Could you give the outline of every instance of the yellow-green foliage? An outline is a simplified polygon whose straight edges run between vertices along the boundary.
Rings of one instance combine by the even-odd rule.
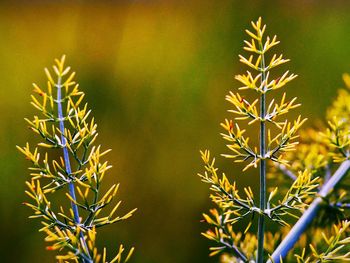
[[[350,227],[350,221],[343,221],[337,225],[333,225],[332,229],[325,231],[314,231],[315,239],[319,242],[312,242],[317,244],[315,245],[311,244],[309,245],[311,252],[309,255],[306,255],[305,248],[302,249],[301,255],[294,255],[298,263],[321,262],[339,262],[350,261],[350,254],[349,250],[350,246],[350,239],[349,235]],[[322,247],[318,249],[315,246]],[[318,235],[322,238],[317,238]],[[324,232],[329,232],[327,234]]]
[[[299,117],[291,122],[284,114],[301,105],[296,103],[296,98],[288,99],[284,92],[280,101],[265,95],[283,87],[297,76],[287,71],[280,76],[274,76],[272,69],[288,61],[281,55],[273,55],[268,59],[268,51],[278,43],[276,36],[272,38],[264,36],[266,27],[259,18],[257,22],[252,22],[253,31],[245,30],[252,40],[245,42],[244,49],[251,54],[247,57],[240,55],[240,61],[250,68],[245,74],[237,75],[236,79],[243,85],[238,90],[253,90],[259,96],[251,102],[237,92],[231,92],[225,98],[233,107],[228,111],[234,114],[233,120],[227,119],[221,125],[225,131],[222,135],[227,142],[230,153],[222,154],[225,158],[232,158],[236,162],[245,162],[244,171],[252,167],[257,168],[260,164],[260,177],[266,172],[265,165],[261,166],[261,162],[270,161],[268,176],[278,187],[270,187],[264,205],[258,205],[251,187],[243,188],[243,194],[239,194],[239,187],[224,174],[220,174],[215,164],[215,158],[211,158],[209,150],[201,151],[201,156],[205,166],[205,172],[199,175],[202,181],[210,185],[211,199],[216,205],[217,209],[211,209],[209,214],[204,214],[204,219],[212,228],[202,235],[216,243],[210,250],[210,255],[221,254],[221,262],[262,262],[258,252],[259,242],[263,241],[265,253],[264,260],[268,259],[267,254],[272,256],[279,243],[288,235],[297,235],[294,242],[301,237],[292,229],[288,229],[308,208],[311,203],[318,209],[322,205],[319,215],[329,216],[327,209],[331,208],[336,209],[341,216],[329,223],[334,226],[332,231],[328,231],[329,227],[320,226],[315,219],[310,232],[305,232],[299,242],[294,253],[290,253],[287,260],[291,262],[323,262],[331,260],[350,260],[349,254],[345,251],[350,248],[350,242],[346,236],[349,231],[349,223],[345,220],[347,213],[349,196],[343,185],[336,183],[340,188],[335,190],[327,184],[334,174],[339,178],[344,178],[350,166],[348,162],[350,154],[350,93],[346,90],[341,90],[338,97],[328,111],[327,116],[329,128],[325,130],[322,125],[317,129],[307,129],[301,133],[301,143],[297,144],[298,130],[306,120]],[[264,230],[265,239],[251,233],[249,229],[254,222],[254,215],[262,217],[281,225],[280,230],[274,234]],[[266,143],[265,145],[265,132],[255,135],[259,138],[260,146],[252,145],[241,123],[242,119],[248,122],[246,127],[253,127],[257,122],[264,131],[267,124]],[[249,216],[247,226],[238,231],[236,223]],[[324,238],[315,243],[316,239],[312,238],[319,230]],[[345,84],[350,88],[350,75],[344,75]],[[260,184],[260,201],[265,192]],[[319,191],[322,199],[317,199],[315,194]],[[337,163],[345,164],[336,171]],[[292,256],[300,250],[301,255]],[[283,260],[278,255],[276,262]],[[322,248],[321,252],[317,252],[317,248]],[[316,212],[311,214],[315,218]]]
[[[123,257],[124,248],[121,244],[116,255],[111,259],[107,259],[106,250],[99,252],[95,244],[97,229],[102,226],[111,224],[129,218],[134,213],[135,209],[121,216],[114,214],[122,201],[118,201],[110,211],[106,212],[104,208],[113,202],[116,196],[119,185],[114,184],[104,194],[101,189],[101,184],[106,173],[111,167],[103,158],[110,150],[102,150],[100,146],[94,145],[97,134],[97,126],[94,120],[90,115],[87,104],[83,104],[84,93],[79,90],[79,86],[74,80],[75,72],[70,73],[70,67],[64,67],[65,55],[60,60],[56,59],[53,68],[53,76],[48,69],[44,69],[48,79],[46,89],[44,89],[33,83],[35,95],[32,95],[32,105],[40,111],[40,115],[26,120],[31,130],[37,134],[43,139],[33,148],[27,143],[25,147],[17,147],[33,165],[29,168],[31,177],[26,183],[28,187],[27,194],[33,201],[24,204],[33,209],[34,215],[30,218],[41,218],[43,226],[40,230],[46,233],[46,241],[52,244],[46,248],[50,250],[57,250],[59,254],[56,258],[60,262],[127,262],[133,252],[133,248]],[[71,207],[66,206],[67,202],[63,199],[55,205],[51,200],[53,194],[64,191],[67,199],[71,202]]]
[[[335,162],[341,162],[349,158],[350,154],[349,150],[350,140],[350,118],[349,114],[350,110],[350,95],[348,90],[342,89],[338,91],[338,96],[333,102],[332,106],[328,109],[327,116],[329,127],[324,134],[326,141],[330,146],[331,150],[333,150],[331,154]],[[343,79],[347,88],[350,89],[350,76],[347,74],[343,74]]]
[[[313,225],[312,230],[304,234],[305,238],[309,240],[309,245],[306,250],[304,245],[298,244],[302,253],[295,255],[298,262],[339,262],[350,261],[350,222],[348,221],[350,204],[349,203],[350,197],[348,192],[349,186],[349,181],[344,178],[335,190],[324,199],[323,207]],[[328,109],[326,115],[329,128],[322,128],[318,135],[322,135],[317,138],[310,136],[312,139],[309,143],[309,147],[316,147],[317,144],[321,150],[318,153],[311,151],[307,155],[323,159],[322,163],[319,167],[315,167],[320,175],[320,169],[323,169],[323,180],[325,185],[332,177],[330,169],[339,163],[349,162],[349,156],[350,149],[349,144],[350,126],[349,122],[350,110],[350,94],[348,90],[350,87],[350,75],[344,74],[343,79],[347,89],[340,89],[336,98]],[[297,163],[303,163],[304,156],[295,159]],[[315,134],[314,130],[309,133]]]
[[[296,132],[306,119],[303,119],[299,116],[296,120],[291,122],[287,119],[281,119],[281,116],[301,105],[295,103],[296,98],[287,101],[285,92],[279,102],[275,102],[273,98],[268,104],[265,114],[259,113],[256,104],[262,100],[261,96],[252,102],[250,102],[238,93],[231,92],[225,97],[235,108],[228,110],[236,115],[234,120],[248,120],[248,126],[256,122],[263,123],[271,123],[280,130],[274,137],[268,128],[268,139],[266,152],[264,156],[261,155],[257,148],[249,145],[249,138],[244,137],[245,130],[240,128],[238,123],[227,119],[221,124],[227,133],[223,134],[223,138],[229,142],[228,147],[233,153],[223,155],[226,157],[233,158],[238,162],[250,160],[244,170],[250,167],[256,167],[260,160],[270,159],[276,162],[283,163],[285,162],[281,153],[292,150],[297,142],[291,142],[297,138]],[[245,50],[252,54],[247,58],[240,55],[240,61],[256,73],[255,74],[248,70],[243,74],[235,77],[242,85],[239,90],[253,89],[259,95],[264,95],[281,88],[294,79],[297,75],[291,74],[287,71],[280,76],[272,77],[272,69],[289,61],[288,59],[284,59],[282,55],[273,55],[267,64],[266,64],[268,51],[273,47],[279,43],[275,35],[272,39],[264,36],[266,26],[262,25],[261,18],[255,23],[251,22],[255,33],[246,30],[247,34],[251,37],[251,41],[245,41]]]

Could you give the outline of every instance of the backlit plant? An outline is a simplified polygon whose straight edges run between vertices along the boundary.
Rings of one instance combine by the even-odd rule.
[[[123,215],[115,215],[121,201],[115,202],[115,200],[119,185],[115,184],[105,191],[100,188],[106,173],[111,167],[103,158],[110,150],[103,150],[100,146],[94,145],[97,135],[97,126],[90,114],[87,104],[83,104],[84,93],[79,90],[79,86],[74,80],[75,73],[70,71],[70,67],[64,67],[65,55],[60,60],[56,59],[53,68],[53,75],[48,69],[44,69],[48,80],[45,90],[33,83],[35,95],[32,95],[32,105],[40,112],[40,116],[36,116],[32,119],[26,119],[30,129],[40,136],[41,142],[37,143],[37,147],[30,147],[29,142],[23,147],[17,147],[33,165],[29,168],[31,177],[26,183],[28,188],[26,193],[32,201],[24,203],[35,212],[30,218],[41,218],[43,226],[40,230],[46,234],[45,240],[51,243],[47,250],[57,250],[59,255],[55,256],[59,262],[127,262],[133,253],[133,248],[124,254],[125,249],[122,244],[114,257],[108,258],[105,248],[101,253],[96,246],[97,228],[124,220],[132,216],[135,209]],[[115,203],[111,210],[107,212],[105,208],[113,202]]]
[[[346,184],[343,179],[350,167],[350,127],[349,123],[350,109],[350,96],[348,91],[342,90],[327,114],[329,128],[308,129],[302,132],[299,145],[299,129],[306,120],[300,117],[290,121],[286,114],[300,105],[296,103],[296,98],[288,99],[285,92],[279,101],[273,97],[277,90],[282,88],[297,76],[286,71],[279,75],[275,68],[289,61],[281,55],[270,55],[271,49],[279,43],[275,35],[271,38],[265,35],[265,28],[260,17],[256,22],[252,22],[253,31],[245,30],[251,39],[245,42],[244,50],[250,53],[247,57],[240,55],[240,61],[250,68],[245,73],[235,77],[241,84],[240,90],[252,91],[257,98],[250,101],[239,93],[231,92],[225,97],[232,107],[229,111],[234,115],[233,120],[226,119],[221,125],[224,129],[223,137],[228,143],[229,153],[221,155],[245,164],[243,171],[258,168],[260,177],[259,198],[256,198],[251,187],[243,188],[243,194],[238,192],[239,187],[215,166],[215,160],[208,150],[200,151],[205,168],[205,172],[199,174],[202,181],[210,185],[211,197],[217,208],[211,209],[209,214],[204,214],[204,219],[212,227],[203,235],[217,244],[210,248],[210,255],[220,254],[221,262],[281,262],[283,258],[290,262],[318,262],[350,260],[350,238],[346,237],[350,229],[346,211],[350,207]],[[254,131],[258,129],[258,144],[254,146],[246,134],[243,121]],[[267,189],[266,183],[267,176],[275,184]],[[350,88],[350,76],[344,75],[345,84]],[[256,222],[257,234],[252,233],[252,227]],[[266,223],[272,227],[273,232],[266,229]],[[294,247],[294,253],[287,253]],[[247,225],[240,230],[245,221]]]

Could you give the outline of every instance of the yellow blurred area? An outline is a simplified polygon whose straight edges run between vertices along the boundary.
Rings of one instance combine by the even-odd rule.
[[[268,35],[277,34],[281,42],[279,49],[292,61],[283,67],[301,76],[286,87],[288,96],[298,96],[303,106],[295,110],[312,121],[323,117],[326,108],[342,84],[341,73],[350,71],[350,27],[350,1],[228,1],[138,1],[31,1],[7,1],[0,3],[0,168],[0,215],[2,235],[0,243],[1,262],[54,262],[54,253],[46,251],[42,233],[38,233],[39,221],[27,219],[31,212],[20,204],[28,198],[24,196],[25,182],[28,177],[27,164],[16,150],[14,145],[34,144],[38,139],[27,129],[23,118],[38,114],[28,103],[33,81],[44,87],[45,82],[44,67],[51,67],[54,58],[67,54],[67,62],[77,73],[77,80],[86,95],[86,99],[99,126],[98,144],[114,150],[106,157],[113,166],[104,183],[109,184],[121,181],[120,194],[123,211],[137,207],[138,211],[130,220],[101,230],[97,237],[99,246],[106,246],[110,251],[122,242],[128,246],[135,246],[136,250],[131,262],[153,263],[194,262],[218,262],[217,258],[208,258],[209,243],[199,235],[207,226],[200,222],[202,213],[211,207],[207,186],[202,184],[196,174],[202,171],[199,150],[209,148],[217,156],[226,151],[219,124],[226,117],[230,117],[224,97],[229,90],[236,90],[239,85],[234,79],[234,75],[244,72],[246,68],[238,63],[238,54],[243,52],[244,29],[250,26],[250,21],[262,16],[267,25]],[[218,164],[241,185],[258,182],[254,171],[243,176],[238,166],[218,157]]]

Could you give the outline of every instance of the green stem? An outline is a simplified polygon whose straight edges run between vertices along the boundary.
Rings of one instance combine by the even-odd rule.
[[[260,201],[259,205],[260,211],[264,211],[266,208],[266,162],[265,158],[266,148],[266,129],[265,125],[266,105],[266,100],[265,87],[263,87],[263,91],[260,97],[260,152],[261,159],[260,164]],[[265,221],[265,217],[263,213],[260,213],[258,220],[258,242],[257,259],[257,263],[263,263],[264,255],[264,243]],[[262,70],[261,83],[264,83],[266,79],[265,64],[264,54],[261,54],[261,66]],[[260,50],[264,50],[261,41],[259,42]]]
[[[65,130],[64,124],[64,120],[62,106],[62,90],[61,77],[58,78],[57,89],[57,107],[59,123],[59,127],[61,134],[61,141],[63,149],[63,155],[65,164],[66,172],[68,176],[70,179],[72,173],[71,168],[68,149],[66,145],[66,138],[64,134]],[[80,225],[80,220],[78,206],[72,200],[71,205],[73,211],[74,221],[77,226]],[[88,246],[86,244],[83,233],[81,231],[80,233],[80,237],[81,241],[87,252],[87,256],[90,260],[83,259],[83,262],[92,262],[89,252]],[[73,200],[76,201],[76,197],[74,184],[71,180],[68,185],[69,191],[69,193]]]

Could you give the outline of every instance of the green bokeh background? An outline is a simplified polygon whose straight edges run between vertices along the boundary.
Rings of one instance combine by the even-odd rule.
[[[137,214],[128,221],[102,229],[98,236],[99,246],[107,246],[110,250],[119,246],[120,241],[129,246],[134,245],[137,250],[131,262],[154,263],[217,262],[216,258],[209,258],[207,249],[210,243],[199,235],[207,226],[200,222],[202,213],[211,207],[207,186],[201,183],[196,173],[202,170],[199,149],[210,148],[216,156],[226,151],[224,142],[220,137],[220,122],[228,115],[224,95],[240,86],[232,77],[246,69],[238,63],[238,54],[242,52],[244,33],[250,21],[262,16],[270,34],[277,34],[281,42],[279,48],[291,61],[284,69],[289,68],[300,76],[287,87],[288,97],[297,96],[303,106],[296,111],[309,118],[308,125],[322,116],[338,88],[342,86],[341,73],[350,71],[350,1],[261,1],[140,1],[50,1],[9,1],[0,3],[0,168],[0,219],[1,225],[0,262],[54,262],[54,253],[46,251],[42,233],[38,233],[39,221],[26,219],[32,212],[21,204],[26,199],[24,181],[28,178],[27,163],[14,147],[35,141],[35,136],[27,129],[23,119],[37,113],[29,103],[32,82],[45,83],[43,68],[52,64],[54,58],[67,54],[67,61],[77,73],[77,78],[99,125],[99,143],[113,150],[108,159],[113,167],[105,183],[121,182],[119,197],[123,200],[123,210],[138,208]],[[254,170],[241,174],[240,168],[228,161],[219,159],[219,164],[242,185],[251,184],[257,190],[258,178]]]

